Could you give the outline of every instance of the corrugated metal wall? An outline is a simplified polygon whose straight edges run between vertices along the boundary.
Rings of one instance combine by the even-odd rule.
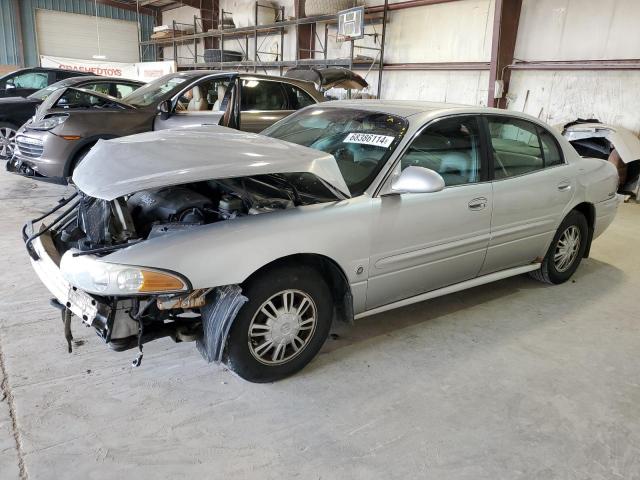
[[[18,31],[16,26],[14,4],[12,0],[0,0],[0,64],[7,64],[14,65],[19,64],[19,58],[17,36]]]
[[[35,10],[39,8],[94,16],[94,2],[90,0],[20,0],[24,53],[24,61],[26,66],[36,66],[39,62],[37,47],[35,24]],[[16,17],[12,0],[0,0],[0,46],[0,64],[15,64],[19,63]],[[105,18],[136,21],[136,12],[98,3],[98,15]],[[154,17],[147,15],[141,15],[141,32],[143,40],[148,39],[154,26]],[[149,50],[142,60],[156,60],[152,57],[153,52]]]

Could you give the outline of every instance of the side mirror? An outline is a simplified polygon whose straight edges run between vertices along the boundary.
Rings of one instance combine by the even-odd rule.
[[[434,171],[423,167],[409,166],[402,171],[391,183],[390,187],[385,194],[420,193],[433,193],[443,190],[445,186],[445,182],[441,175]]]
[[[157,109],[159,113],[162,120],[165,120],[171,116],[171,101],[169,100],[165,100],[158,105]]]
[[[5,88],[6,90],[15,89],[16,87],[13,82],[13,79],[8,79],[5,85]]]

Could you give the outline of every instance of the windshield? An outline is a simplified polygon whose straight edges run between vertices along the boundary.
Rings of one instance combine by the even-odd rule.
[[[164,99],[168,93],[172,92],[177,89],[179,85],[186,81],[188,77],[181,74],[169,74],[145,85],[126,96],[122,100],[127,103],[134,106],[143,107],[151,105]]]
[[[369,186],[400,141],[407,128],[407,121],[403,118],[386,113],[344,108],[329,108],[316,107],[303,110],[286,118],[263,131],[264,135],[302,145],[326,152],[333,155],[348,187],[353,196],[361,195]]]
[[[52,84],[47,87],[37,91],[33,93],[26,98],[29,98],[39,100],[44,100],[52,93],[58,89],[67,86],[74,82],[70,82],[69,79],[65,79]]]

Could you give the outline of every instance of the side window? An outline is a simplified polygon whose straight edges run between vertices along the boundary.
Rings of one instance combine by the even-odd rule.
[[[403,169],[409,166],[418,166],[428,168],[437,172],[443,177],[446,186],[452,186],[478,182],[480,180],[481,162],[478,120],[474,117],[452,117],[438,121],[421,132],[412,142],[401,160],[401,168]]]
[[[130,84],[116,84],[115,87],[116,92],[116,96],[119,100],[123,98],[131,93],[136,90],[137,86]]]
[[[542,128],[538,127],[538,130],[540,134],[540,138],[544,155],[544,164],[545,168],[563,164],[564,160],[557,142],[549,132]]]
[[[217,112],[225,110],[228,99],[227,91],[230,91],[230,85],[233,81],[227,77],[206,80],[195,85],[188,90],[182,93],[177,102],[175,111],[184,113],[193,112]]]
[[[92,83],[81,87],[81,88],[98,92],[106,95],[110,95],[110,84],[108,83]]]
[[[300,88],[290,84],[284,83],[283,82],[282,86],[285,91],[289,101],[289,107],[292,109],[297,110],[316,103],[312,97],[307,93]]]
[[[285,110],[287,103],[280,82],[272,81],[246,79],[248,80],[242,80],[241,101],[241,111],[258,110],[272,111],[281,110]]]
[[[17,88],[40,89],[44,88],[49,85],[48,78],[48,72],[29,72],[14,77],[9,81]]]
[[[508,117],[488,117],[488,123],[493,153],[494,165],[494,178],[498,179],[516,176],[544,169],[544,163],[540,140],[537,133],[537,127],[533,124],[519,119]]]

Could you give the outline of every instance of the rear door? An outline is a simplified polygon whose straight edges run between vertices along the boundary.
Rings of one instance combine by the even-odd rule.
[[[411,166],[426,167],[439,173],[445,181],[445,190],[432,193],[392,195],[373,199],[373,229],[366,309],[372,308],[474,278],[481,269],[489,242],[492,204],[492,185],[486,178],[486,159],[481,126],[477,117],[465,115],[445,118],[432,123],[413,139],[400,159],[399,169]]]
[[[505,115],[485,116],[491,150],[494,204],[491,231],[491,239],[481,274],[485,274],[530,263],[540,259],[544,256],[559,224],[566,206],[572,198],[575,187],[575,178],[569,165],[565,163],[560,147],[552,134],[537,124]]]
[[[295,111],[291,106],[281,82],[274,80],[267,80],[259,78],[243,77],[241,81],[240,100],[241,111],[240,112],[240,130],[252,132],[259,132],[281,119],[289,115]]]

